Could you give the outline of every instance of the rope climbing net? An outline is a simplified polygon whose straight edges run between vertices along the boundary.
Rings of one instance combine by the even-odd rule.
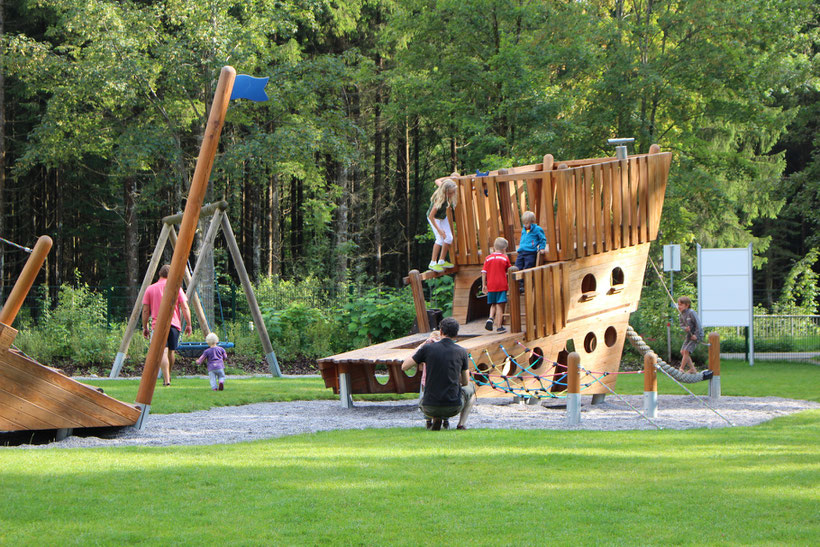
[[[477,363],[471,354],[467,354],[475,369],[470,373],[476,386],[487,386],[494,390],[503,392],[524,399],[548,399],[566,398],[567,384],[567,365],[549,360],[517,341],[516,344],[523,348],[520,353],[513,355],[502,345],[498,346],[506,356],[503,362],[496,363],[487,349],[482,350],[488,361],[483,366]],[[583,369],[591,381],[580,385],[582,390],[610,375],[617,374],[640,374],[644,371],[612,372],[591,371]],[[544,364],[551,364],[556,372],[549,374],[539,374],[535,372]],[[529,356],[526,362],[520,362],[523,356]]]

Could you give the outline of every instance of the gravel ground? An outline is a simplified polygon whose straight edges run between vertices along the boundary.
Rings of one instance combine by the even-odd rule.
[[[233,443],[329,430],[404,427],[423,427],[423,420],[414,401],[360,402],[352,409],[341,408],[339,401],[299,401],[279,403],[260,403],[237,407],[224,407],[190,413],[151,415],[143,431],[126,428],[106,438],[71,436],[62,441],[41,445],[24,445],[17,448],[66,448],[112,446],[137,446],[202,445]],[[546,401],[541,405],[524,405],[508,399],[481,399],[474,407],[468,422],[468,428],[511,429],[572,429],[610,431],[621,430],[655,429],[654,425],[629,407],[642,408],[643,395],[618,397],[608,396],[605,402],[594,406],[590,404],[591,397],[582,397],[581,424],[574,427],[566,426],[566,411],[557,400]],[[691,396],[661,395],[659,399],[657,417],[654,422],[665,429],[715,428],[730,426],[716,411],[737,426],[749,426],[807,409],[820,408],[820,403],[774,397],[723,397],[715,403],[706,398],[695,399]],[[703,402],[709,404],[715,411],[704,406]]]

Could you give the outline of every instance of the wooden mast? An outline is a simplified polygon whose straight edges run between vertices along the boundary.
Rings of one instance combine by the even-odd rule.
[[[172,314],[182,282],[196,229],[201,207],[204,200],[213,163],[236,75],[235,68],[226,65],[221,71],[190,189],[171,263],[170,270],[161,302],[152,339],[146,359],[136,401],[143,409],[136,427],[141,428],[149,411],[156,383],[157,373],[162,354],[165,350]]]

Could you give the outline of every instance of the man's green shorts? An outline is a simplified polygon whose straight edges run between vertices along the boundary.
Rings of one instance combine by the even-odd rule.
[[[454,406],[425,405],[419,402],[419,408],[424,415],[428,418],[449,418],[458,415],[471,398],[475,395],[475,389],[474,385],[470,384],[466,386],[461,386],[461,404]]]

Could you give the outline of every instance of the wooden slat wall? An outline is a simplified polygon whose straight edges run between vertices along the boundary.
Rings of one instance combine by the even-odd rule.
[[[524,281],[525,292],[524,296],[525,312],[526,339],[531,340],[555,334],[566,326],[569,300],[569,284],[567,263],[561,262],[537,267],[515,273],[516,277]]]
[[[584,162],[568,168],[565,163],[547,171],[522,171],[517,167],[484,177],[463,177],[458,179],[460,204],[456,212],[458,264],[481,265],[495,238],[501,235],[510,241],[509,251],[514,250],[520,240],[521,230],[520,216],[527,210],[535,211],[538,224],[544,229],[548,245],[547,260],[551,262],[589,256],[656,239],[671,160],[671,153],[660,153],[655,146],[652,154],[633,156],[625,160],[610,160],[602,162]],[[553,168],[553,163],[545,158],[545,165]]]
[[[13,430],[27,430],[119,426],[133,425],[139,417],[139,410],[105,395],[90,387],[62,375],[11,350],[0,350],[0,429]]]

